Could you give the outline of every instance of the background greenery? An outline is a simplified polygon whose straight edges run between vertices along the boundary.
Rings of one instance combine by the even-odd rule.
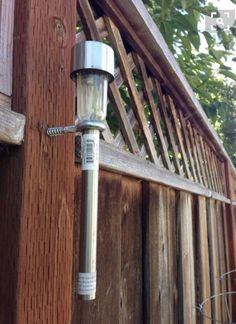
[[[228,32],[216,25],[217,33],[210,33],[205,29],[200,30],[200,21],[206,16],[210,16],[213,12],[220,16],[218,9],[211,3],[209,3],[204,0],[145,0],[143,1],[154,20],[158,26],[170,49],[176,58],[181,68],[217,132],[220,137],[234,164],[236,167],[236,77],[231,68],[229,61],[229,57],[235,56],[232,60],[236,62],[235,46],[236,34],[236,20]],[[201,44],[203,40],[206,45],[203,51]],[[231,0],[235,5],[236,0]]]

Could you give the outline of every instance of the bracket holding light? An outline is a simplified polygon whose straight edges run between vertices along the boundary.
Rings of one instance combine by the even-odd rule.
[[[93,41],[87,41],[77,44],[74,48],[74,55],[73,70],[70,77],[76,82],[77,96],[77,121],[75,125],[61,127],[47,128],[47,135],[52,136],[74,132],[81,131],[82,135],[82,181],[83,185],[82,212],[80,242],[80,258],[78,282],[78,294],[85,300],[91,300],[95,299],[96,291],[96,265],[97,243],[97,222],[98,200],[98,181],[99,159],[99,142],[100,132],[105,130],[105,122],[107,111],[107,103],[108,83],[114,80],[114,53],[112,48],[104,43]]]

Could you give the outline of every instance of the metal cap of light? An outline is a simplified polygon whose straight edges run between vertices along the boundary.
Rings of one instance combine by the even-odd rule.
[[[102,122],[106,119],[107,107],[107,97],[108,83],[114,80],[114,53],[111,47],[103,43],[95,41],[86,41],[76,45],[74,49],[73,70],[71,74],[71,78],[76,81],[77,89],[77,114],[79,121],[79,129],[94,127],[101,130],[105,128]]]
[[[99,160],[99,143],[100,131],[105,130],[105,122],[107,111],[107,101],[108,83],[114,80],[114,53],[112,48],[106,44],[94,41],[86,41],[76,45],[74,49],[73,70],[71,74],[71,78],[76,81],[77,93],[77,116],[78,122],[77,127],[82,133],[82,177],[83,187],[82,191],[83,195],[82,200],[82,212],[80,232],[80,258],[78,282],[78,294],[85,300],[91,300],[95,299],[96,291],[96,265],[97,243],[97,222],[98,200],[98,182]]]

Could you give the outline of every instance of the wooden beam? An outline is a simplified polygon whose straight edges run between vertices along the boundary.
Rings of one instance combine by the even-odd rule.
[[[13,44],[13,38],[14,18],[14,14],[15,0],[0,0],[0,29],[1,33],[0,42],[0,92],[10,97],[11,97],[12,93],[12,66]]]
[[[24,135],[25,117],[24,115],[15,112],[8,109],[0,108],[0,143],[9,144],[15,144],[19,145],[22,144],[23,139]]]
[[[200,195],[207,197],[211,197],[217,200],[222,201],[228,204],[230,203],[230,199],[227,198],[206,188],[200,184],[193,182],[170,171],[156,165],[150,162],[123,150],[116,147],[101,140],[100,145],[100,167],[117,173],[129,175],[136,178],[140,179],[154,182],[162,184],[176,189],[194,193]],[[80,162],[79,149],[76,152],[76,162],[79,163]]]
[[[12,103],[11,96],[8,96],[0,92],[0,108],[9,109],[11,109]]]
[[[73,232],[74,194],[74,138],[73,134],[51,138],[46,135],[46,127],[54,125],[69,125],[74,123],[74,85],[69,76],[71,71],[71,50],[75,42],[76,8],[74,0],[41,0],[15,0],[15,10],[13,96],[14,111],[26,115],[26,122],[24,144],[20,147],[9,147],[9,154],[1,155],[0,178],[0,261],[0,323],[15,323],[19,324],[34,323],[71,323]]]

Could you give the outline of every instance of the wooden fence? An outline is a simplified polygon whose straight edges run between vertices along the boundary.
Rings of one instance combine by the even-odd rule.
[[[236,290],[234,274],[223,275],[236,268],[235,222],[236,210],[236,172],[228,156],[154,23],[140,0],[77,0],[77,24],[79,31],[75,36],[76,10],[74,0],[24,0],[16,0],[14,44],[13,97],[13,110],[26,116],[25,140],[22,148],[10,148],[1,158],[0,181],[0,323],[35,324],[69,323],[96,324],[127,323],[198,324],[236,322],[236,300],[234,295],[218,296],[207,301],[209,297]],[[81,200],[80,137],[76,136],[75,157],[73,135],[49,139],[44,132],[49,125],[67,125],[73,123],[74,85],[69,79],[71,50],[75,40],[80,42],[86,39],[100,40],[108,43],[113,47],[116,57],[115,81],[110,84],[107,126],[101,141],[99,193],[98,251],[98,287],[96,300],[88,302],[80,301],[76,292],[79,255]],[[202,308],[198,305],[206,301]]]

